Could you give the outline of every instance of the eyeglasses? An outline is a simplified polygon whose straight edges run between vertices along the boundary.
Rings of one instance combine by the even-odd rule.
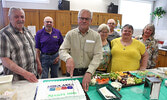
[[[54,23],[51,21],[44,21],[47,23]]]
[[[110,32],[102,31],[99,33],[108,34]]]
[[[108,24],[115,25],[115,23],[106,23]]]
[[[83,21],[84,20],[88,21],[92,19],[90,18],[79,17],[79,19]]]

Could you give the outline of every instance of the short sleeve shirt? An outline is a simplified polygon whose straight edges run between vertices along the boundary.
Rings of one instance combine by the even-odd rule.
[[[122,38],[118,38],[111,41],[111,49],[112,47],[111,52],[112,56],[111,65],[112,63],[111,67],[111,71],[131,71],[139,69],[140,65],[141,56],[145,53],[145,45],[141,42],[135,39],[132,39],[132,43],[130,45],[126,46],[124,46],[122,45],[120,39]]]
[[[62,36],[60,31],[58,29],[52,28],[52,33],[50,34],[45,31],[45,28],[44,28],[40,30],[39,30],[36,35],[35,37],[36,43],[36,48],[37,48],[43,53],[53,53],[58,52],[59,48],[63,41],[63,36]]]
[[[108,35],[107,39],[111,41],[112,40],[116,38],[119,38],[120,36],[118,32],[114,31],[114,33],[110,35]]]
[[[4,28],[0,31],[0,57],[7,57],[17,64],[19,66],[28,71],[37,75],[36,55],[35,50],[35,43],[34,39],[32,35],[28,29],[24,27],[24,33],[21,33],[13,28],[11,24],[10,24]],[[15,73],[11,71],[4,66],[4,73],[5,75],[12,74],[14,75],[14,80],[16,80],[25,79],[22,76],[18,75]]]
[[[141,41],[141,42],[145,44],[146,49],[149,55],[149,58],[147,64],[147,68],[152,68],[156,66],[157,59],[158,53],[158,41],[152,37],[150,37],[147,39],[145,40],[147,41],[144,41],[142,36],[137,37],[135,38]]]

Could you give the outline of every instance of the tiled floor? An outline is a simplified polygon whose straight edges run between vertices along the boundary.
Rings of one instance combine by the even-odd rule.
[[[66,75],[63,75],[60,68],[59,70],[58,77],[66,77]]]
[[[66,75],[63,75],[60,68],[59,67],[58,76],[59,77],[66,77]],[[49,79],[50,77],[50,72],[49,74]],[[39,77],[41,77],[40,75]]]

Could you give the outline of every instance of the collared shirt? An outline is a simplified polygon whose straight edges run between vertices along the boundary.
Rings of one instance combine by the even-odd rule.
[[[60,31],[54,28],[52,28],[52,33],[50,34],[45,31],[45,28],[44,28],[40,30],[39,30],[36,35],[35,37],[36,43],[36,49],[37,47],[40,51],[41,50],[42,53],[53,53],[58,51],[61,44],[62,44],[63,40],[63,36],[62,36]]]
[[[120,36],[118,32],[114,31],[114,33],[110,35],[109,34],[107,39],[111,41],[112,40],[116,38],[120,37]]]
[[[150,37],[147,39],[146,39],[145,43],[142,36],[142,35],[138,37],[135,38],[137,39],[144,43],[147,51],[149,55],[148,63],[147,64],[147,68],[152,68],[156,66],[156,64],[158,53],[158,41],[152,37]]]
[[[67,59],[72,57],[74,61],[75,65],[75,68],[88,68],[87,72],[94,74],[95,71],[99,65],[103,57],[102,54],[102,43],[100,35],[96,32],[94,30],[90,29],[83,35],[82,34],[79,30],[80,29],[76,28],[67,33],[64,40],[63,44],[61,45],[59,53],[60,53],[60,59],[61,59],[66,62]]]
[[[0,57],[7,57],[17,64],[19,66],[28,71],[37,75],[37,67],[36,62],[35,43],[34,39],[32,35],[28,30],[28,29],[24,27],[24,33],[20,33],[19,31],[15,30],[11,24],[10,24],[4,28],[0,31]],[[11,71],[4,66],[4,74],[8,75],[9,74],[13,74],[14,76],[14,80],[17,80],[24,79],[23,77]]]

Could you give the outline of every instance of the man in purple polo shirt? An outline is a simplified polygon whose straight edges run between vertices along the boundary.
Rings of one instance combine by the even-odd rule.
[[[60,31],[54,28],[53,27],[53,19],[50,17],[48,16],[44,18],[44,28],[40,30],[37,32],[35,37],[36,43],[36,52],[37,52],[36,54],[37,58],[38,68],[41,68],[42,65],[42,77],[40,78],[48,78],[49,68],[51,68],[50,72],[51,78],[59,77],[58,76],[59,60],[59,54],[58,52],[59,48],[63,41],[63,36],[62,36]]]

